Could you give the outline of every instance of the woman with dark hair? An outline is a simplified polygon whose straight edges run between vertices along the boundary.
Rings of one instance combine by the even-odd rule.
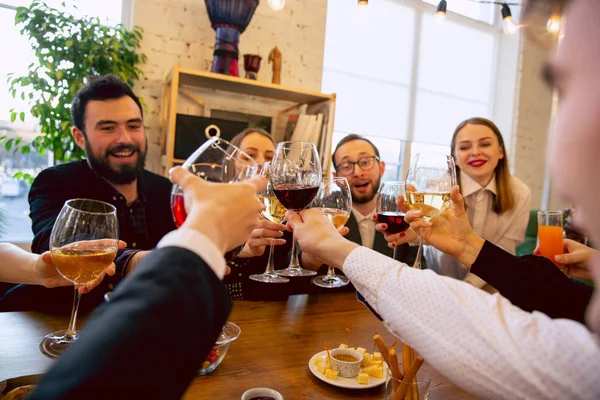
[[[232,299],[237,300],[256,300],[283,299],[287,297],[289,289],[288,284],[270,284],[258,282],[249,279],[249,275],[263,273],[266,267],[268,259],[268,246],[272,243],[277,246],[274,253],[276,267],[286,268],[287,262],[287,256],[291,246],[291,234],[287,232],[284,225],[262,219],[259,226],[252,233],[239,257],[228,263],[232,270],[224,279],[224,283]],[[247,128],[230,140],[231,144],[236,146],[252,157],[259,164],[261,169],[265,162],[271,161],[274,155],[276,143],[269,133],[260,128]],[[289,246],[280,246],[288,242]]]
[[[475,233],[514,255],[516,251],[516,246],[523,242],[528,222],[531,203],[531,193],[529,188],[516,177],[511,176],[503,138],[497,126],[490,120],[478,117],[465,120],[458,125],[451,140],[451,154],[455,160],[457,172],[457,182],[464,197],[468,219]],[[474,275],[469,274],[465,276],[467,270],[455,259],[429,246],[426,250],[426,258],[429,267],[444,275],[466,280],[478,287],[483,287],[486,283]]]

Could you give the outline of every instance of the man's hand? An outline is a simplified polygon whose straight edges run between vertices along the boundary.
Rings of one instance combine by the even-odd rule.
[[[265,220],[261,220],[257,228],[253,230],[241,253],[239,255],[240,258],[245,258],[261,256],[264,252],[267,246],[272,245],[270,244],[277,245],[286,244],[285,240],[280,238],[283,236],[282,231],[286,229],[285,225]]]
[[[302,211],[298,214],[292,211],[287,211],[286,216],[289,227],[294,231],[294,235],[304,253],[308,253],[312,258],[321,260],[325,263],[335,267],[341,268],[346,257],[357,245],[343,238],[342,234],[348,234],[348,227],[343,227],[339,232],[326,216],[319,209],[307,209]]]
[[[555,261],[559,264],[559,268],[570,277],[590,280],[594,278],[591,271],[591,260],[598,255],[598,251],[584,245],[571,239],[563,239],[563,249],[564,253],[555,256]],[[539,256],[539,249],[537,246],[533,253]]]
[[[459,191],[459,187],[455,186],[452,190],[451,194],[452,204],[448,207],[438,216],[431,221],[427,221],[421,218],[421,212],[417,210],[409,210],[409,207],[402,196],[399,197],[398,204],[401,209],[406,212],[405,221],[410,224],[412,229],[420,235],[426,242],[439,250],[456,258],[469,268],[476,259],[485,241],[474,233],[471,228],[464,207],[464,199]]]
[[[259,213],[264,207],[257,199],[256,193],[265,188],[267,181],[262,177],[257,177],[240,183],[220,184],[205,181],[180,167],[175,167],[169,171],[170,180],[181,187],[184,193],[184,202],[188,216],[182,227],[194,229],[210,238],[223,254],[227,251],[245,243],[252,231],[258,226],[260,221]]]
[[[45,252],[36,259],[32,268],[33,274],[40,283],[42,285],[48,288],[53,288],[61,286],[71,286],[73,283],[62,277],[53,264],[50,252]],[[106,274],[113,276],[116,271],[115,263],[111,263],[105,273],[101,274],[98,278],[84,285],[80,286],[78,290],[80,294],[84,294],[88,293],[93,289],[100,284]],[[126,247],[126,243],[122,241],[119,241],[119,249]]]

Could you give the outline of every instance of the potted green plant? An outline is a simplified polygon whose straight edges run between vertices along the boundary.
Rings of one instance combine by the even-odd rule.
[[[29,38],[37,61],[31,64],[26,75],[20,76],[8,74],[9,89],[13,97],[19,96],[29,102],[31,115],[38,119],[41,133],[30,145],[22,142],[21,138],[0,137],[0,141],[7,150],[20,151],[25,154],[31,152],[31,145],[39,152],[52,151],[55,164],[81,158],[84,154],[74,141],[70,133],[70,104],[77,91],[90,77],[111,74],[118,75],[131,85],[140,78],[142,72],[138,66],[146,61],[146,55],[138,53],[142,36],[142,27],[136,27],[130,30],[121,25],[111,27],[103,25],[98,18],[78,18],[66,11],[51,8],[42,1],[35,1],[28,7],[17,7],[15,17],[15,24],[21,28],[21,33]],[[11,122],[19,118],[24,121],[25,113],[21,110],[11,109]]]

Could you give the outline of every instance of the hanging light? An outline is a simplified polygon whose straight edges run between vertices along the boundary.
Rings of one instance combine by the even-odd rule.
[[[504,3],[503,5],[502,3],[502,8],[501,12],[503,20],[503,29],[504,33],[508,35],[515,34],[517,31],[517,27],[513,19],[512,18],[512,14],[508,4]]]
[[[268,0],[268,3],[271,8],[276,11],[279,11],[284,8],[285,4],[285,0]]]
[[[361,7],[368,6],[368,0],[358,0],[358,6],[363,6]]]
[[[553,34],[557,34],[560,32],[561,26],[561,19],[560,15],[556,14],[553,14],[548,20],[546,26],[546,28],[548,32]]]
[[[447,1],[445,0],[440,0],[436,9],[435,18],[439,21],[443,20],[446,18],[447,6]]]

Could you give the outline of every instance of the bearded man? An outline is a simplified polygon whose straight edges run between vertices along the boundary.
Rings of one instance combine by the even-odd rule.
[[[77,145],[85,151],[86,159],[67,163],[48,168],[40,173],[35,180],[29,193],[30,214],[34,236],[32,244],[32,251],[40,254],[49,249],[50,235],[55,221],[66,200],[74,198],[85,198],[103,201],[112,204],[117,210],[120,239],[127,243],[127,248],[120,250],[115,260],[117,272],[113,277],[106,277],[98,287],[83,298],[81,309],[88,309],[101,303],[106,292],[111,290],[158,242],[165,234],[175,229],[170,209],[170,193],[172,185],[167,179],[144,169],[147,147],[147,138],[144,130],[142,106],[138,98],[124,80],[112,75],[106,75],[91,80],[77,92],[72,103],[71,114],[73,126],[71,132]],[[19,285],[8,291],[0,301],[0,311],[35,310],[50,312],[68,312],[73,298],[73,289],[66,287],[50,289],[37,286]]]

